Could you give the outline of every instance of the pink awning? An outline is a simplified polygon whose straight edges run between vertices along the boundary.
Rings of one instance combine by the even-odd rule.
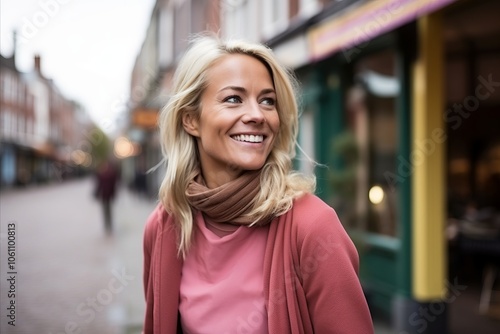
[[[375,37],[395,29],[422,16],[437,10],[457,0],[374,0],[355,8],[349,8],[340,14],[320,23],[309,31],[308,36],[311,60],[319,60],[341,50],[346,50],[355,46],[364,46]]]

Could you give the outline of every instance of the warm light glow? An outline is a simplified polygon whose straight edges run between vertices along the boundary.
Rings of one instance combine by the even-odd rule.
[[[379,186],[373,186],[369,191],[369,199],[372,204],[379,204],[383,201],[384,197],[384,190]]]
[[[72,161],[76,166],[80,165],[84,167],[90,167],[92,163],[92,156],[87,152],[78,149],[71,152],[70,157]]]
[[[114,152],[117,158],[126,158],[132,156],[134,152],[134,147],[133,145],[128,138],[124,137],[120,137],[115,140],[114,148]]]
[[[85,152],[85,158],[82,164],[85,167],[90,167],[92,164],[92,157],[89,153]]]
[[[451,174],[465,174],[469,173],[470,167],[470,163],[468,159],[462,158],[460,159],[454,159],[450,161],[449,166],[449,170]]]
[[[74,164],[77,165],[81,165],[84,163],[85,159],[85,152],[81,150],[75,150],[71,153],[70,157]]]

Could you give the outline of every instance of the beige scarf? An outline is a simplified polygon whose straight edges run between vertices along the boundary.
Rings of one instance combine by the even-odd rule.
[[[222,223],[228,223],[236,225],[248,225],[254,222],[254,217],[248,216],[248,212],[252,209],[252,199],[257,195],[260,190],[260,170],[255,171],[248,171],[244,173],[236,179],[216,188],[210,189],[206,186],[201,173],[198,173],[189,184],[186,193],[187,198],[191,206],[202,212],[210,219],[215,222]],[[257,224],[262,225],[268,224],[272,220],[272,216],[260,220]]]

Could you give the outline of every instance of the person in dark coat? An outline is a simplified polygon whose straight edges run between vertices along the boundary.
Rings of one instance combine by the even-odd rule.
[[[104,217],[105,229],[108,235],[112,232],[112,210],[111,205],[116,193],[116,189],[118,181],[118,174],[117,170],[111,162],[107,161],[102,164],[97,173],[97,185],[95,193],[95,197],[100,200],[102,204]]]

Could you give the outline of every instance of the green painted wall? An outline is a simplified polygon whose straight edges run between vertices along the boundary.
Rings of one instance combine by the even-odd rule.
[[[317,195],[330,204],[334,192],[329,182],[329,173],[333,170],[342,169],[342,159],[332,151],[332,141],[347,128],[344,116],[344,95],[347,87],[351,86],[353,80],[352,65],[356,60],[369,54],[387,48],[396,48],[398,52],[397,66],[402,89],[397,104],[397,117],[399,146],[397,156],[407,159],[410,153],[410,87],[411,81],[409,69],[412,61],[414,38],[411,25],[371,42],[355,53],[351,53],[351,58],[347,59],[342,53],[321,62],[307,66],[297,71],[299,79],[303,87],[303,105],[313,112],[315,127],[314,133],[315,153],[317,162],[327,167],[316,167],[317,185]],[[411,181],[397,184],[400,201],[398,211],[398,239],[367,233],[358,233],[348,230],[358,249],[360,256],[360,276],[371,305],[386,314],[392,313],[392,302],[396,294],[411,298]]]

